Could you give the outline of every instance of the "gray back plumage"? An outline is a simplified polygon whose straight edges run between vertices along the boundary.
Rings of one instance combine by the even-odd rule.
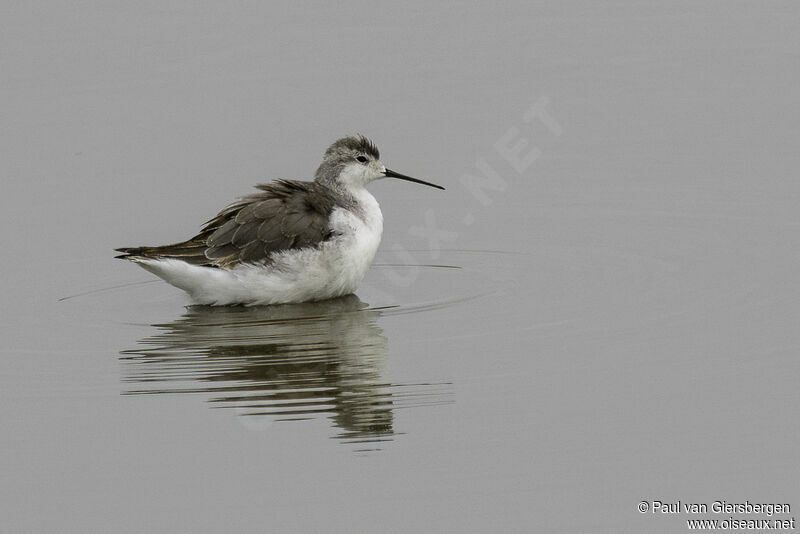
[[[206,223],[199,234],[184,242],[166,246],[117,249],[125,259],[148,258],[174,258],[198,265],[229,267],[242,263],[270,264],[273,254],[283,251],[316,246],[333,236],[328,223],[329,216],[338,202],[331,190],[315,182],[277,180],[270,183],[255,186],[263,192],[249,195],[230,205]]]
[[[328,218],[336,203],[330,191],[318,184],[308,182],[279,180],[272,183],[256,186],[264,192],[250,195],[225,210],[207,223],[200,235],[207,235],[205,256],[214,263],[223,266],[239,263],[268,262],[272,253],[293,249],[298,249],[317,245],[330,237]]]

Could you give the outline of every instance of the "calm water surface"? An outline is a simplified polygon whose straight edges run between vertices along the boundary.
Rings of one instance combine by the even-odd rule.
[[[0,513],[7,532],[211,533],[228,532],[683,532],[687,517],[638,513],[638,502],[786,502],[798,511],[800,231],[800,111],[797,105],[799,8],[793,3],[521,3],[497,5],[203,5],[153,2],[142,4],[40,3],[6,7],[0,20],[0,163],[4,269],[0,361]],[[447,186],[447,192],[386,181],[370,186],[384,210],[386,231],[376,262],[356,295],[321,303],[256,308],[187,307],[183,294],[132,265],[112,259],[114,247],[172,242],[187,237],[225,204],[271,177],[309,178],[330,141],[354,131],[372,136],[390,168]]]

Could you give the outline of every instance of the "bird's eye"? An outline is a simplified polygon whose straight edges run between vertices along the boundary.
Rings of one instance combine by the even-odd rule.
[[[364,156],[359,156],[355,159],[360,162],[363,163],[367,163],[368,159]]]

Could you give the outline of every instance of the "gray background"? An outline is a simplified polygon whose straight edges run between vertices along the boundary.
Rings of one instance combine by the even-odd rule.
[[[4,2],[0,6],[0,163],[3,266],[0,377],[0,515],[7,532],[684,532],[688,515],[659,516],[636,511],[639,500],[786,502],[800,507],[798,448],[800,205],[799,6],[791,2],[544,2],[384,3]],[[374,138],[390,168],[448,186],[446,193],[401,182],[372,185],[386,218],[383,246],[358,298],[373,307],[400,306],[391,310],[350,315],[353,324],[323,318],[310,329],[261,327],[254,335],[292,348],[299,338],[332,347],[338,385],[360,379],[392,400],[392,432],[368,446],[341,438],[342,422],[314,409],[305,421],[285,422],[220,406],[193,351],[216,331],[201,325],[178,338],[185,299],[179,291],[160,282],[118,287],[152,278],[135,267],[112,259],[112,247],[171,242],[188,237],[219,209],[258,182],[280,177],[310,178],[329,142],[355,131]],[[128,394],[169,373],[147,358],[154,338],[182,353],[178,384],[197,393]],[[517,167],[496,149],[498,141],[538,156]],[[499,182],[469,188],[482,160],[498,174]],[[551,121],[525,120],[533,105],[544,106]],[[120,353],[144,350],[138,364]]]

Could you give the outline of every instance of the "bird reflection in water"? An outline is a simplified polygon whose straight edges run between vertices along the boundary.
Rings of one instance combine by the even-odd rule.
[[[158,333],[140,341],[141,348],[123,351],[125,381],[139,384],[125,394],[204,393],[211,394],[210,402],[215,405],[234,408],[245,417],[265,417],[279,421],[310,419],[326,415],[340,431],[335,437],[354,443],[377,443],[391,440],[395,434],[393,423],[395,409],[414,406],[426,406],[451,402],[450,384],[390,384],[383,377],[389,344],[377,322],[382,310],[371,309],[353,294],[340,298],[321,302],[261,307],[190,307],[182,317],[168,324],[157,324]]]

